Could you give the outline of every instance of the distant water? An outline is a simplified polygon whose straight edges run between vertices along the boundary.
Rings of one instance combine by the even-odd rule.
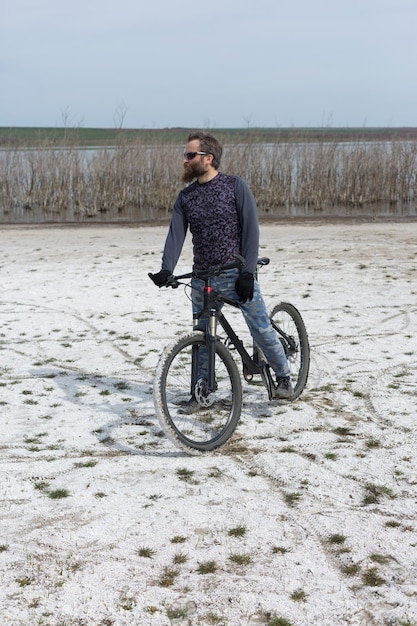
[[[11,213],[4,213],[0,208],[0,224],[28,225],[33,224],[84,224],[95,223],[100,224],[109,223],[124,224],[158,221],[171,217],[169,213],[151,214],[140,212],[136,209],[131,209],[100,211],[95,214],[88,214],[76,213],[72,210],[58,212],[39,208],[32,209],[15,208]],[[261,213],[260,217],[297,219],[298,218],[340,218],[397,219],[417,217],[417,210],[414,202],[406,205],[397,204],[384,206],[380,205],[366,205],[362,207],[334,207],[318,210],[311,207],[283,207],[272,212]]]

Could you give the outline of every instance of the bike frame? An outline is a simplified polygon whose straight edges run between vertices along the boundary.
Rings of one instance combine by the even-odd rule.
[[[222,305],[227,304],[235,308],[239,308],[239,304],[235,301],[214,291],[212,284],[212,278],[225,270],[240,267],[244,257],[237,257],[239,262],[211,271],[185,274],[175,277],[171,286],[177,287],[182,279],[195,277],[204,281],[203,294],[203,310],[193,316],[194,330],[204,331],[207,346],[208,370],[207,381],[202,392],[205,396],[216,390],[215,364],[217,333],[217,325],[221,325],[227,336],[227,341],[234,346],[241,358],[243,365],[243,373],[247,382],[251,381],[254,375],[260,374],[268,391],[269,399],[273,399],[273,391],[274,385],[268,364],[263,360],[257,345],[253,341],[253,356],[251,357],[244,345],[222,312]],[[199,380],[198,373],[198,346],[194,346],[192,350],[192,370],[191,391],[192,395]],[[272,322],[274,329],[290,346],[295,352],[296,346],[292,338],[288,336],[277,325]],[[269,264],[269,257],[258,258],[258,266]],[[203,326],[198,322],[203,315],[208,318],[207,324]]]
[[[233,345],[239,354],[246,370],[250,375],[261,374],[263,366],[258,361],[258,350],[255,344],[253,344],[254,356],[250,356],[243,343],[231,326],[221,309],[221,304],[227,304],[235,308],[239,308],[236,302],[215,292],[211,285],[211,277],[207,277],[203,289],[203,310],[194,316],[194,328],[205,332],[206,339],[208,350],[208,379],[207,383],[209,392],[214,391],[216,387],[215,374],[215,361],[217,334],[217,327],[218,323],[222,327],[226,334],[229,342]],[[197,383],[198,371],[198,366],[197,359],[193,358],[193,384]],[[205,328],[200,328],[198,322],[203,315],[207,316],[208,320]],[[197,352],[197,346],[194,351]]]

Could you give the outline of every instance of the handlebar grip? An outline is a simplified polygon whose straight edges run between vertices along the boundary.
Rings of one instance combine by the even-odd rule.
[[[177,279],[174,275],[171,275],[167,280],[165,287],[170,287],[174,289],[178,288],[180,284]]]

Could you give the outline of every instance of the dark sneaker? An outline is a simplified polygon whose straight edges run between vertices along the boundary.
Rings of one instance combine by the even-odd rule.
[[[178,414],[189,415],[193,414],[205,408],[201,406],[194,397],[191,397],[190,400],[183,404],[178,410]]]
[[[294,390],[289,377],[285,378],[283,377],[281,378],[277,378],[277,380],[274,391],[274,398],[279,399],[291,399],[294,394]]]

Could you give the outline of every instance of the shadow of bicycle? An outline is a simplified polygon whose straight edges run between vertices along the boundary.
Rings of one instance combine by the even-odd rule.
[[[112,377],[79,370],[75,368],[58,366],[60,367],[39,368],[31,372],[34,377],[53,382],[61,398],[68,404],[82,410],[91,421],[92,430],[98,442],[106,451],[106,455],[134,455],[172,458],[186,456],[184,452],[174,448],[161,429],[154,410],[152,388],[152,380],[134,380],[130,377]]]

